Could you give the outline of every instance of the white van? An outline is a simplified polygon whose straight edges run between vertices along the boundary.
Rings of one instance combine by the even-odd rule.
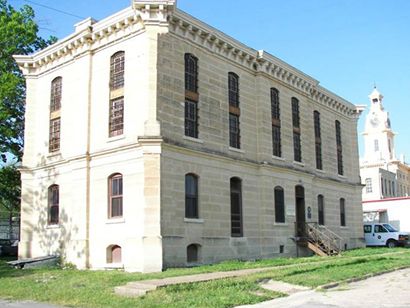
[[[366,246],[386,246],[390,248],[407,245],[410,236],[406,233],[400,232],[394,228],[394,227],[387,223],[364,223],[364,231]]]

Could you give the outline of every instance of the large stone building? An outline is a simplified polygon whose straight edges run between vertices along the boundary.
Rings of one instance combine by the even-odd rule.
[[[383,105],[383,96],[375,87],[373,91],[369,96],[370,100],[370,108],[366,117],[365,130],[363,133],[365,149],[360,165],[361,178],[364,186],[362,193],[364,216],[365,220],[370,221],[389,222],[398,229],[410,232],[410,200],[409,196],[410,192],[410,166],[405,162],[404,155],[396,156],[394,138],[396,134],[392,129],[389,114],[385,109]]]
[[[25,148],[22,172],[22,204],[20,257],[59,254],[80,268],[124,267],[128,271],[158,271],[165,267],[214,262],[227,259],[252,259],[279,256],[295,256],[298,250],[294,237],[302,236],[304,222],[318,222],[341,237],[343,247],[352,248],[363,244],[361,197],[357,136],[358,111],[354,105],[320,86],[318,81],[264,51],[254,50],[176,8],[175,0],[135,0],[130,7],[99,22],[89,19],[77,24],[72,35],[33,55],[15,57],[27,80]]]

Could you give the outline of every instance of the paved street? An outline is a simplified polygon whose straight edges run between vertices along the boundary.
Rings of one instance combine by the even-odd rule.
[[[410,268],[370,278],[362,281],[340,286],[336,288],[325,291],[306,291],[297,293],[284,298],[269,301],[255,305],[240,307],[265,308],[270,307],[281,308],[298,307],[309,308],[342,307],[359,307],[363,308],[368,307],[396,307],[405,308],[410,307]]]
[[[0,308],[59,308],[56,306],[49,305],[47,304],[37,303],[30,301],[12,302],[0,299]]]

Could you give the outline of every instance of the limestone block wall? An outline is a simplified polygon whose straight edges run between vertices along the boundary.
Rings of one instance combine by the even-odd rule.
[[[236,158],[252,161],[265,161],[269,163],[296,169],[346,182],[359,183],[359,175],[357,137],[356,129],[357,127],[356,118],[340,113],[329,107],[315,102],[313,98],[265,74],[253,71],[232,61],[211,53],[205,48],[171,33],[159,36],[158,77],[160,86],[158,90],[158,117],[161,122],[161,134],[167,142],[194,149],[211,151]],[[184,53],[192,53],[198,58],[199,128],[199,139],[194,139],[184,136]],[[241,151],[229,148],[228,72],[234,72],[239,75],[240,101],[241,114],[240,118],[241,140]],[[280,95],[282,155],[279,159],[272,156],[272,136],[270,91],[272,87],[279,89]],[[292,96],[299,99],[301,128],[302,164],[293,162],[293,137],[291,100]],[[313,111],[320,111],[321,119],[323,170],[316,170],[315,157]],[[343,176],[338,176],[335,123],[336,119],[341,123],[344,172]]]
[[[72,263],[81,268],[85,268],[85,246],[86,232],[85,213],[84,206],[86,202],[85,198],[86,194],[85,190],[86,186],[85,177],[85,160],[74,161],[69,164],[49,166],[31,173],[23,173],[22,180],[21,234],[19,246],[19,258],[36,257],[55,254],[60,255],[67,261]],[[59,185],[60,192],[59,225],[48,225],[48,187],[55,184]]]
[[[164,267],[187,265],[187,246],[191,244],[200,244],[200,263],[211,263],[229,259],[256,259],[280,256],[296,256],[296,245],[292,239],[295,235],[295,185],[303,185],[305,192],[306,222],[318,222],[317,194],[322,194],[325,199],[325,225],[333,231],[343,237],[342,247],[353,248],[362,246],[362,206],[355,206],[360,200],[360,195],[355,186],[341,184],[326,180],[320,180],[307,174],[287,169],[249,163],[225,157],[217,157],[211,154],[198,151],[193,151],[174,146],[164,146],[162,157],[161,219],[164,257]],[[242,181],[243,224],[244,236],[240,238],[231,238],[230,211],[230,181],[231,177],[239,177]],[[199,178],[199,219],[185,219],[185,175],[189,173],[195,173]],[[274,190],[275,186],[282,186],[285,192],[285,208],[286,218],[285,223],[275,223]],[[346,199],[346,227],[340,227],[340,198]],[[312,217],[308,219],[307,212],[309,206],[312,211]],[[283,253],[280,253],[280,246],[284,246]],[[305,252],[299,250],[299,255]]]

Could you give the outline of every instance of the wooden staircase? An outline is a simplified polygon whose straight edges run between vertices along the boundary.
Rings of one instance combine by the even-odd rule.
[[[316,223],[305,223],[305,229],[306,237],[304,237],[308,248],[316,254],[320,256],[327,256],[340,255],[342,238],[336,234],[326,227],[324,226],[320,226]]]

